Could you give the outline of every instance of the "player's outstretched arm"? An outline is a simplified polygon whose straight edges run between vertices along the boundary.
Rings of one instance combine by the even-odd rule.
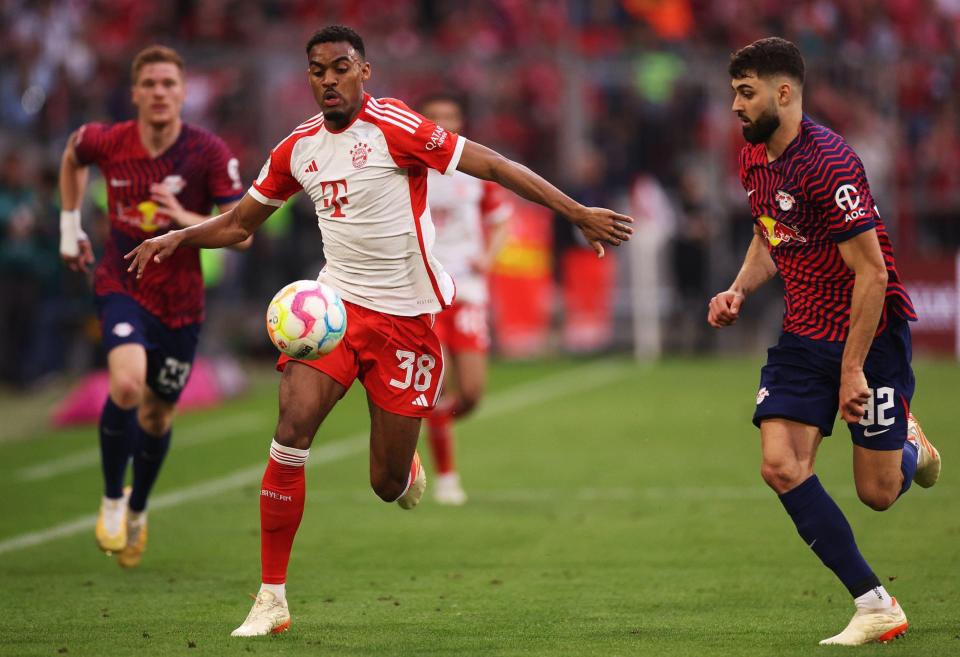
[[[755,231],[740,271],[730,288],[714,296],[709,303],[707,321],[714,328],[721,328],[732,325],[737,321],[743,302],[747,296],[773,277],[778,272],[763,238]]]
[[[180,245],[198,248],[219,248],[233,245],[248,239],[259,226],[275,211],[275,207],[262,204],[246,194],[235,207],[226,212],[184,229],[172,231],[158,237],[146,240],[124,256],[128,260],[132,260],[127,272],[136,271],[137,278],[141,278],[144,270],[148,262],[161,263],[172,255]]]
[[[157,205],[159,211],[169,216],[178,227],[189,227],[207,220],[209,216],[189,211],[182,206],[176,196],[164,184],[155,183],[150,186],[151,198]],[[252,244],[253,238],[252,235],[245,240],[229,247],[236,250],[247,250]],[[219,206],[220,214],[226,213],[240,202],[234,201]]]
[[[73,271],[88,271],[89,266],[95,261],[90,241],[81,226],[80,207],[87,185],[89,173],[87,166],[80,164],[76,156],[75,147],[76,133],[72,133],[61,158],[59,177],[61,204],[60,229],[61,233],[60,246],[60,254],[65,264]]]
[[[875,228],[871,229],[837,245],[845,264],[855,273],[850,312],[850,327],[842,358],[839,405],[844,421],[857,423],[863,416],[871,394],[863,371],[863,365],[873,341],[883,311],[888,281],[888,273]]]
[[[603,244],[618,245],[630,239],[633,230],[628,224],[633,222],[632,218],[604,208],[590,208],[579,204],[529,168],[508,159],[491,149],[470,141],[466,141],[457,169],[472,176],[497,183],[524,198],[540,204],[567,218],[579,228],[600,258],[604,253]]]

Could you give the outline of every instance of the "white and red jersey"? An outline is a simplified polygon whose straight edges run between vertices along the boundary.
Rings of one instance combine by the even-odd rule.
[[[510,208],[504,197],[504,191],[495,183],[481,180],[457,171],[451,176],[445,177],[430,171],[428,201],[437,235],[433,253],[457,282],[457,300],[477,304],[487,303],[487,284],[485,276],[474,271],[473,264],[481,258],[486,251],[485,227],[502,223],[509,218]]]
[[[303,123],[275,147],[249,192],[258,202],[277,207],[302,188],[314,202],[323,241],[326,264],[318,278],[339,291],[343,298],[363,307],[394,315],[409,316],[437,312],[451,305],[455,291],[453,280],[431,252],[435,234],[427,199],[427,168],[449,174],[455,172],[466,140],[439,127],[394,98],[376,99],[366,93],[359,113],[347,127],[336,132],[327,128],[321,113]]]

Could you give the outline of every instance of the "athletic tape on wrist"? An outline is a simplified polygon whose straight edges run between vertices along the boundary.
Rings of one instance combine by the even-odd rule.
[[[81,216],[79,208],[72,210],[61,210],[60,217],[60,253],[65,256],[72,257],[78,256],[80,252],[79,245],[79,241],[88,241],[89,239],[82,229],[81,224]]]

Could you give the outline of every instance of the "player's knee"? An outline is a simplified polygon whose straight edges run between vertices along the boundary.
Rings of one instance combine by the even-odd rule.
[[[879,485],[857,486],[858,497],[865,505],[876,511],[884,511],[890,508],[898,498],[899,494],[899,489],[893,490],[892,488]]]
[[[139,406],[143,398],[143,391],[144,387],[143,383],[134,377],[123,375],[112,377],[110,384],[110,396],[114,403],[121,408],[126,409],[130,409]]]
[[[172,418],[173,414],[172,409],[149,405],[142,405],[139,410],[138,415],[138,421],[141,427],[146,433],[156,436],[162,436],[170,430],[172,423]]]
[[[794,488],[808,478],[810,474],[801,463],[794,461],[764,461],[761,466],[761,476],[768,486],[780,495]]]
[[[313,433],[305,429],[295,422],[282,418],[277,426],[274,438],[280,445],[304,450],[309,449],[313,439]]]
[[[392,473],[386,468],[371,469],[370,481],[372,489],[380,499],[386,502],[394,502],[403,494],[408,482],[409,472],[399,475],[396,473]]]

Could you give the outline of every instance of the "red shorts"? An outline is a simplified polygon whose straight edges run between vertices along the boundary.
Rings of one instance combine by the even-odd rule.
[[[490,344],[490,337],[487,316],[487,307],[483,304],[464,303],[456,303],[452,306],[438,315],[434,328],[442,344],[454,353],[463,352],[487,352]]]
[[[439,340],[432,327],[432,318],[430,314],[408,317],[387,314],[344,301],[347,314],[347,332],[340,344],[330,353],[315,360],[297,361],[323,372],[347,388],[358,378],[374,404],[388,412],[411,417],[428,417],[440,395],[443,376],[443,358]],[[276,368],[282,372],[290,357],[281,354]]]

